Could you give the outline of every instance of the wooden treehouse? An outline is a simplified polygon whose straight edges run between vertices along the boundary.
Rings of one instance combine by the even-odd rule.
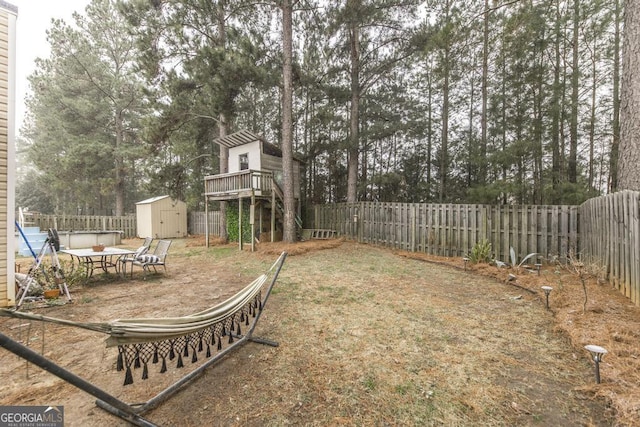
[[[205,176],[205,210],[208,211],[208,201],[228,201],[239,200],[239,236],[242,236],[242,219],[243,203],[249,203],[252,251],[257,240],[281,241],[284,220],[282,152],[279,148],[251,132],[243,130],[224,137],[217,138],[214,142],[229,149],[228,173]],[[294,157],[293,161],[294,195],[296,206],[296,224],[301,230],[302,226],[300,218],[300,188],[301,160]],[[206,236],[208,245],[209,230],[207,225]],[[242,237],[239,243],[242,250]]]

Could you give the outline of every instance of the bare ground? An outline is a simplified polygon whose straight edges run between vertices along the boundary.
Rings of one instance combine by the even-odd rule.
[[[161,426],[397,425],[498,426],[552,425],[583,426],[633,425],[640,423],[640,311],[609,286],[587,280],[587,304],[579,277],[569,269],[546,265],[540,276],[517,271],[517,281],[506,282],[508,271],[485,265],[463,267],[462,261],[398,252],[336,240],[286,245],[260,245],[258,253],[238,252],[234,245],[204,249],[201,239],[174,240],[167,272],[143,279],[139,273],[132,280],[100,279],[71,289],[74,303],[33,309],[37,313],[79,321],[107,321],[119,318],[183,315],[204,309],[230,296],[267,268],[283,249],[290,253],[255,333],[281,342],[277,348],[250,343],[234,352],[145,417]],[[123,387],[123,374],[115,370],[117,351],[104,345],[105,336],[85,330],[0,317],[0,330],[128,403],[146,401],[194,367],[171,368],[164,375],[152,366],[148,380],[140,380],[140,372],[134,372],[135,384]],[[94,398],[2,349],[0,353],[0,404],[64,405],[66,426],[111,426],[127,424],[95,406]],[[595,384],[592,364],[583,346],[593,342],[610,350],[601,366],[602,384]],[[554,286],[547,311],[540,285]],[[126,247],[136,248],[139,241],[124,241]]]

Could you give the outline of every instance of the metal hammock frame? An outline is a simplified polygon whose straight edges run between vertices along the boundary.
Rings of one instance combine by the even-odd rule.
[[[193,363],[197,362],[197,355],[206,349],[207,361],[147,401],[141,404],[128,404],[23,345],[0,333],[0,346],[97,398],[95,405],[135,425],[148,427],[156,425],[141,416],[164,402],[184,386],[199,376],[208,368],[234,350],[250,341],[276,347],[278,343],[269,339],[254,337],[253,333],[288,253],[283,252],[270,269],[232,297],[210,309],[184,317],[164,318],[121,319],[108,323],[81,323],[11,310],[0,309],[0,315],[32,320],[37,320],[78,327],[108,334],[107,346],[118,346],[118,370],[126,370],[124,386],[133,382],[131,367],[138,368],[144,364],[142,379],[146,379],[148,373],[147,362],[157,363],[161,357],[164,364],[160,372],[166,370],[166,359],[178,358],[177,368],[183,366],[182,356],[190,354]],[[211,347],[218,351],[212,358]],[[246,334],[241,333],[242,326],[246,326]],[[222,337],[229,341],[223,346]],[[268,281],[267,289],[262,289]]]

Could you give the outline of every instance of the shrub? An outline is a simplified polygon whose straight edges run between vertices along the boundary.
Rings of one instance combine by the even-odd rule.
[[[469,256],[470,260],[473,264],[482,263],[488,263],[491,261],[492,245],[487,239],[483,239],[474,245]]]
[[[226,211],[227,226],[228,240],[231,242],[239,242],[238,227],[239,221],[238,206],[238,202],[229,202]],[[245,203],[243,207],[242,220],[242,242],[251,242],[251,225],[249,224],[250,216],[250,211],[249,206]]]

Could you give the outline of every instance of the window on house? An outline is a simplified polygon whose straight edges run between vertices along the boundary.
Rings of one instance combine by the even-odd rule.
[[[248,170],[249,168],[249,160],[248,153],[244,153],[246,154],[240,154],[239,156],[240,170]]]

